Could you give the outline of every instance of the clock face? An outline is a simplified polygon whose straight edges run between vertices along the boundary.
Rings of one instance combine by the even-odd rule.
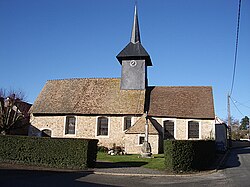
[[[137,62],[135,60],[131,60],[130,62],[130,66],[133,67],[137,65]]]

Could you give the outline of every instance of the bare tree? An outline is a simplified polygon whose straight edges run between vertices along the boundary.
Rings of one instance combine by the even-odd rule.
[[[6,90],[2,88],[0,88],[0,98],[4,98],[6,94]]]
[[[21,124],[21,122],[26,116],[22,112],[20,109],[22,107],[21,105],[23,104],[23,100],[25,97],[25,96],[24,92],[20,91],[10,90],[8,93],[6,90],[2,89],[0,89],[0,133],[3,134],[8,134],[12,128],[14,128],[15,125]]]
[[[235,118],[232,116],[231,117],[231,125],[238,126],[240,126],[240,124],[239,120]],[[227,118],[223,121],[227,121],[225,122],[228,123],[228,118]]]

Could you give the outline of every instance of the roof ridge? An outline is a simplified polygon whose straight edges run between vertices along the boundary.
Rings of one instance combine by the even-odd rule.
[[[152,87],[165,88],[179,88],[177,87],[181,88],[185,87],[190,88],[194,88],[207,87],[213,87],[210,85],[204,86],[206,85],[198,86],[155,86],[151,85],[153,86],[148,86],[148,88]]]
[[[144,130],[146,129],[144,129],[147,118],[146,120],[146,115],[145,113],[133,124],[135,125],[133,125],[124,133],[128,134],[132,134],[136,133],[136,134],[140,133],[144,133],[145,132]],[[148,121],[149,130],[149,134],[159,134],[158,130],[157,129],[154,125],[152,121],[153,120],[149,118]]]
[[[112,80],[118,80],[122,79],[118,77],[119,78],[102,78],[95,77],[91,78],[71,78],[57,79],[51,79],[47,80],[48,82],[53,81],[57,81],[72,80],[88,80],[86,79],[93,80],[99,80],[97,79],[102,80],[100,79],[104,80],[109,79],[110,80],[114,79]]]

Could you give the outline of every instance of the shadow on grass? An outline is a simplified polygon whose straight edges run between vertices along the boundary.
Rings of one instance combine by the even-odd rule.
[[[97,161],[96,164],[95,168],[119,168],[134,167],[140,167],[146,164],[148,164],[148,162],[142,162],[144,161],[138,162],[134,161],[128,162],[109,162]]]

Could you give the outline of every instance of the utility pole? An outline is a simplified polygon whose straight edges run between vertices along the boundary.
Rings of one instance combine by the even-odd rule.
[[[231,131],[231,119],[230,104],[230,96],[228,92],[227,103],[228,117],[228,125],[229,139],[229,148],[233,147],[232,146]]]

